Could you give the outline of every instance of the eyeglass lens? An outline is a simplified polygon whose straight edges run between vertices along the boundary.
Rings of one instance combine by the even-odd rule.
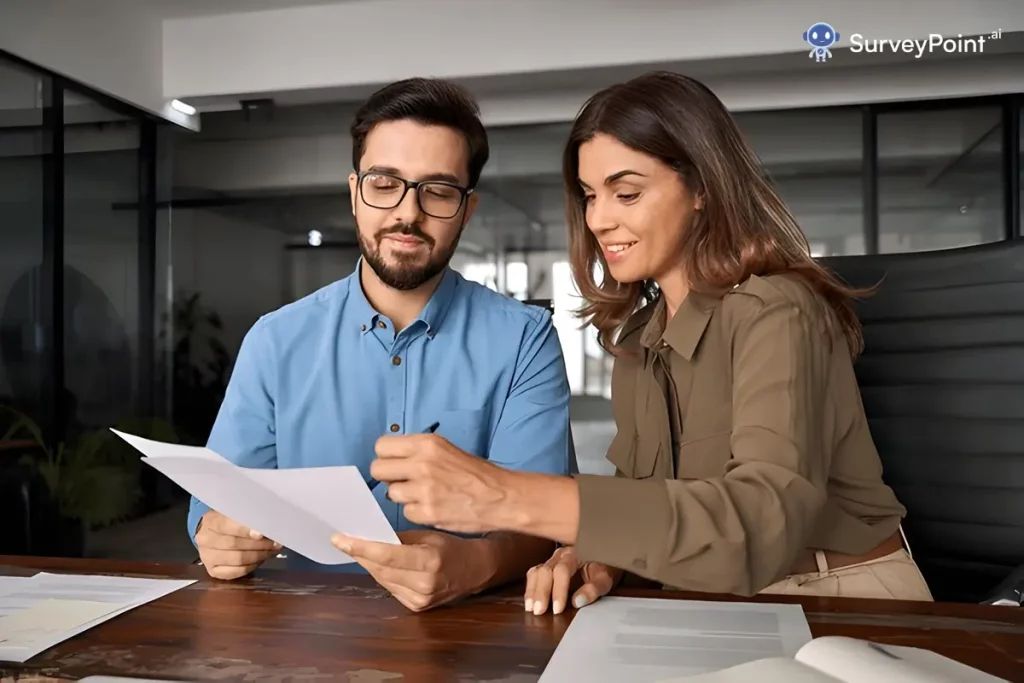
[[[457,187],[441,182],[426,182],[419,185],[417,189],[419,205],[425,214],[438,218],[451,218],[457,214],[462,204],[463,196]],[[361,190],[363,201],[370,206],[379,209],[390,209],[396,207],[403,199],[406,189],[405,184],[399,179],[385,174],[368,174],[362,177]]]

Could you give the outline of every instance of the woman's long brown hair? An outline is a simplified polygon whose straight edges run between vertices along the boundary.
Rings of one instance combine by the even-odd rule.
[[[602,347],[617,355],[616,333],[639,306],[658,295],[654,282],[617,283],[609,274],[601,248],[586,224],[583,192],[578,182],[578,153],[580,145],[601,133],[613,137],[628,147],[661,160],[679,173],[689,191],[704,195],[704,206],[684,235],[680,257],[692,291],[719,296],[753,275],[794,274],[810,284],[832,308],[854,358],[863,350],[862,328],[854,309],[853,300],[872,294],[872,289],[852,289],[811,257],[806,237],[785,204],[766,177],[766,173],[727,109],[712,91],[698,81],[675,73],[658,71],[606,89],[591,97],[577,115],[562,159],[566,203],[571,271],[586,305],[577,314],[596,328]],[[598,264],[603,274],[600,284],[594,276]]]

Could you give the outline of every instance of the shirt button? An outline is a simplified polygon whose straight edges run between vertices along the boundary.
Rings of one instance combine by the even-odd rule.
[[[378,321],[378,327],[382,329],[386,329],[387,325],[382,321]]]
[[[361,330],[364,331],[367,329],[366,323],[361,325]]]
[[[395,355],[392,359],[392,361],[393,365],[398,366],[400,365],[402,361],[400,357]]]
[[[390,431],[393,432],[398,432],[400,428],[401,427],[397,424],[391,424],[390,427]]]

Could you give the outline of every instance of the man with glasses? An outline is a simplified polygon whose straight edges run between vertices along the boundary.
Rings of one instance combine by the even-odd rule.
[[[245,337],[208,447],[241,466],[279,468],[358,465],[403,545],[361,543],[352,557],[409,609],[421,610],[522,577],[530,566],[546,561],[553,549],[547,541],[511,534],[463,537],[414,526],[387,497],[387,485],[373,481],[369,473],[376,440],[383,435],[432,431],[461,449],[510,469],[565,475],[575,469],[569,430],[569,389],[560,346],[548,311],[515,301],[465,279],[448,266],[480,196],[474,192],[490,151],[476,102],[458,86],[438,79],[408,79],[383,88],[362,105],[351,128],[354,171],[348,179],[361,256],[356,272],[311,295],[262,317]],[[188,527],[208,573],[223,580],[244,577],[279,550],[279,546],[192,499]],[[289,567],[308,568],[313,562],[289,552]]]

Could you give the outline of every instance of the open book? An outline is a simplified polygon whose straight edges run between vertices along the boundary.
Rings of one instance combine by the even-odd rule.
[[[980,671],[928,650],[918,648],[878,644],[848,637],[829,636],[816,638],[803,646],[793,658],[773,658],[753,661],[711,673],[668,679],[662,683],[837,683],[990,683],[1004,680]]]

